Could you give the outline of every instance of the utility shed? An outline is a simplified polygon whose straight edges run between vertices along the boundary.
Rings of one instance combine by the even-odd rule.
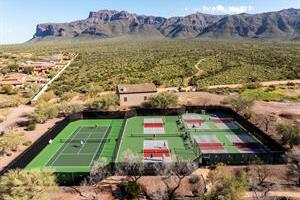
[[[119,97],[120,101],[120,106],[128,107],[131,106],[138,106],[147,101],[149,97],[150,96],[157,93],[157,90],[156,86],[152,83],[145,83],[143,84],[122,84],[117,86],[117,93]]]

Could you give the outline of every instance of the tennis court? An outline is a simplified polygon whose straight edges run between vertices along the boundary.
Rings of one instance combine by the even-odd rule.
[[[48,167],[52,169],[56,172],[89,172],[94,161],[105,160],[109,162],[113,161],[113,154],[115,150],[117,140],[124,120],[122,119],[95,119],[91,120],[78,120],[70,123],[54,138],[49,143],[26,167],[28,169]]]
[[[100,155],[103,147],[105,143],[111,141],[106,138],[111,128],[111,127],[92,126],[90,127],[78,127],[74,133],[72,134],[70,138],[66,139],[61,139],[57,142],[61,142],[64,144],[53,157],[49,161],[46,166],[65,166],[63,167],[72,166],[90,166],[95,159]]]
[[[90,172],[93,163],[102,161],[104,159],[109,162],[124,162],[125,154],[129,150],[140,158],[143,162],[159,162],[170,161],[174,162],[191,161],[208,155],[212,158],[219,156],[226,156],[244,154],[251,155],[255,155],[269,152],[269,149],[258,139],[230,116],[222,113],[208,113],[200,111],[202,113],[185,113],[181,115],[159,116],[160,115],[142,116],[135,116],[125,119],[84,119],[71,122],[53,138],[49,142],[47,146],[27,165],[26,169],[39,168],[50,168],[57,172]],[[238,162],[243,163],[242,158]]]
[[[163,124],[163,119],[161,118],[144,118],[144,133],[147,134],[164,134],[165,132]]]
[[[182,137],[181,137],[184,132],[179,128],[177,122],[178,118],[177,114],[173,116],[138,116],[127,119],[117,158],[116,157],[116,162],[124,162],[125,153],[129,150],[141,158],[145,162],[179,161],[192,160],[198,156],[195,153],[191,143],[187,141],[183,141]],[[145,125],[152,129],[149,133],[145,133]],[[157,130],[162,128],[163,132]]]

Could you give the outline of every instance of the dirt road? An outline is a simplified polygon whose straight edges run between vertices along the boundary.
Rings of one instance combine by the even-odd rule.
[[[283,84],[291,83],[300,84],[300,80],[281,80],[277,81],[272,81],[260,82],[261,85],[264,86],[278,85]],[[208,86],[206,87],[210,89],[221,88],[239,88],[243,87],[243,84],[226,84],[224,85],[216,85]]]

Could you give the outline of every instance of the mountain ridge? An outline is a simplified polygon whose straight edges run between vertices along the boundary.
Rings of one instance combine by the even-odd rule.
[[[156,16],[139,15],[125,11],[107,10],[91,11],[86,19],[73,21],[68,23],[50,23],[38,24],[32,40],[40,40],[51,37],[70,38],[74,38],[82,36],[90,36],[102,38],[109,38],[127,35],[136,35],[175,38],[230,38],[269,39],[292,40],[300,38],[300,9],[295,9],[291,8],[278,11],[253,14],[244,13],[231,15],[218,15],[206,14],[198,12],[184,16],[179,16],[167,18]]]

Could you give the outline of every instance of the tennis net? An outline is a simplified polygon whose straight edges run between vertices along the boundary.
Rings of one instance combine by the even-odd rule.
[[[178,137],[183,133],[176,133],[168,134],[170,133],[166,134],[143,134],[133,133],[132,132],[131,137]]]
[[[82,143],[80,142],[87,143],[101,143],[110,142],[110,139],[60,139],[59,142],[62,143]]]
[[[189,131],[194,132],[202,132],[200,133],[205,132],[221,132],[236,133],[246,133],[246,131],[242,129],[208,129],[192,128],[193,129],[189,128],[191,129],[188,128]]]

